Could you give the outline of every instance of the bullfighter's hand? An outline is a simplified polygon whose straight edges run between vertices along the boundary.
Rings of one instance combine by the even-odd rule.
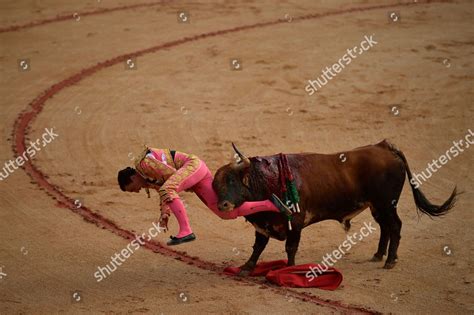
[[[167,213],[163,213],[160,215],[159,226],[164,229],[165,232],[169,231],[168,230],[168,224],[169,216],[171,216]]]

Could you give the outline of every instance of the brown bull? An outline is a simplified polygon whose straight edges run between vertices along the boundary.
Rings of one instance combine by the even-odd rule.
[[[396,206],[405,181],[405,172],[408,177],[417,209],[430,216],[439,216],[445,214],[454,206],[457,193],[455,188],[446,202],[439,206],[430,203],[412,179],[412,175],[404,154],[385,140],[375,145],[370,145],[342,153],[328,155],[311,153],[287,154],[288,164],[295,178],[296,185],[300,195],[300,213],[295,213],[292,220],[293,229],[289,230],[286,216],[273,212],[262,212],[245,217],[256,228],[256,237],[252,255],[242,268],[242,274],[247,274],[254,268],[270,237],[275,238],[282,241],[286,239],[286,250],[290,267],[295,264],[295,257],[303,228],[317,222],[330,219],[342,222],[347,230],[350,226],[350,220],[369,207],[373,217],[380,226],[381,233],[377,251],[371,261],[381,261],[389,248],[384,268],[388,269],[393,268],[396,263],[402,223],[397,213]],[[273,193],[281,195],[280,181],[278,163],[279,155],[247,158],[233,146],[241,161],[222,166],[216,173],[213,183],[213,188],[217,192],[219,200],[218,206],[221,211],[227,211],[239,206],[244,202],[269,199]]]

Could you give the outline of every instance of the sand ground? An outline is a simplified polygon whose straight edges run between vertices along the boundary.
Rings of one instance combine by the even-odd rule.
[[[474,4],[470,1],[423,2],[353,11],[349,8],[366,8],[398,1],[216,1],[173,1],[88,15],[84,12],[139,3],[130,1],[19,1],[0,3],[0,28],[67,15],[69,19],[0,33],[1,101],[0,164],[16,158],[21,128],[14,124],[22,113],[32,111],[31,102],[51,86],[103,61],[200,34],[283,19],[282,23],[206,36],[133,56],[134,70],[127,69],[126,61],[106,66],[61,89],[47,100],[26,131],[26,139],[34,141],[51,127],[59,136],[38,152],[31,162],[57,190],[127,231],[144,232],[159,217],[158,197],[121,193],[116,184],[116,171],[128,165],[144,143],[157,147],[173,148],[201,156],[213,172],[232,157],[231,141],[235,141],[247,155],[267,155],[282,152],[312,152],[332,153],[388,139],[405,152],[412,170],[419,173],[473,128]],[[323,300],[336,301],[349,308],[303,300],[261,282],[242,282],[142,247],[105,280],[97,283],[93,273],[130,242],[106,228],[100,229],[63,205],[28,169],[19,169],[0,182],[0,266],[5,274],[0,280],[0,314],[103,313],[200,314],[322,314],[361,311],[401,314],[469,314],[474,312],[473,283],[473,150],[469,147],[435,173],[421,188],[432,202],[444,202],[455,184],[464,193],[452,213],[441,219],[418,218],[409,186],[405,186],[398,208],[403,224],[398,266],[390,271],[382,269],[383,263],[366,262],[377,249],[378,231],[353,247],[336,265],[344,274],[342,286],[336,291],[294,289],[287,292],[308,293]],[[226,222],[214,216],[193,194],[183,193],[193,228],[198,240],[175,249],[219,266],[243,264],[250,254],[255,231],[243,218]],[[346,237],[338,222],[327,221],[304,229],[296,263],[319,262],[325,254],[337,248]],[[310,97],[303,89],[308,79],[316,79],[322,69],[335,63],[350,48],[359,44],[365,35],[373,35],[378,44],[356,59],[324,87]],[[285,259],[284,243],[272,239],[261,260]],[[368,211],[353,219],[353,232],[373,220]],[[191,23],[178,23],[178,11],[186,11]],[[29,71],[21,71],[18,62],[28,60]],[[241,71],[232,70],[231,59],[239,60]],[[163,244],[170,234],[156,236],[155,241]],[[170,220],[171,233],[177,232],[177,222]],[[400,17],[395,23],[388,18],[393,11]],[[309,13],[323,16],[298,20]]]

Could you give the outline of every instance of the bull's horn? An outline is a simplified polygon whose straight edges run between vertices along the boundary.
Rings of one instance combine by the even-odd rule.
[[[232,141],[232,145],[235,152],[237,153],[241,160],[242,161],[237,164],[243,163],[243,165],[250,165],[250,161],[249,158],[248,158],[239,151],[233,142]]]

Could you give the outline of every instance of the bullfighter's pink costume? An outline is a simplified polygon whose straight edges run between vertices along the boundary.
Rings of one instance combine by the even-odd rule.
[[[135,168],[137,172],[149,181],[159,193],[160,199],[161,212],[169,214],[171,210],[176,217],[179,224],[179,232],[176,237],[180,238],[190,234],[192,232],[186,212],[186,210],[178,194],[180,191],[193,191],[206,205],[211,210],[222,219],[234,219],[240,216],[244,216],[263,211],[270,211],[279,212],[279,209],[269,200],[253,202],[245,202],[239,207],[227,212],[220,211],[217,207],[218,197],[212,187],[213,177],[205,163],[195,155],[167,149],[147,148],[144,151],[135,161]]]

